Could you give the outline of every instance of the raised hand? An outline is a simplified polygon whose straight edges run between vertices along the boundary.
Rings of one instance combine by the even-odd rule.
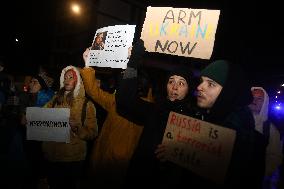
[[[145,53],[144,41],[140,39],[133,45],[132,50],[130,48],[129,51],[131,50],[130,54],[131,54],[128,64],[128,66],[136,69],[140,66],[140,62],[142,58]]]
[[[91,48],[90,46],[88,49],[87,47],[83,54],[83,58],[85,65],[85,67],[89,67],[88,64],[88,60],[89,52]]]
[[[158,159],[162,162],[163,162],[167,161],[166,156],[165,158],[166,146],[163,144],[159,144],[156,149],[155,152],[157,159]]]

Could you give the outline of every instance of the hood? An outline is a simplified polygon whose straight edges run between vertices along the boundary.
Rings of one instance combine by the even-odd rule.
[[[44,79],[39,75],[34,75],[31,77],[37,79],[39,83],[41,86],[42,90],[48,90],[49,88]]]
[[[74,98],[80,96],[85,96],[85,92],[83,83],[82,79],[80,75],[79,69],[73,66],[68,66],[64,68],[61,73],[60,80],[60,89],[64,87],[64,76],[67,71],[71,69],[73,69],[75,71],[77,78],[77,82],[75,88],[73,92],[74,96]]]
[[[224,86],[227,79],[228,73],[228,69],[229,65],[228,61],[224,60],[217,60],[207,66],[206,68],[201,71],[201,75],[204,76],[205,76],[213,80],[222,86]]]
[[[252,87],[251,90],[252,92],[254,89],[258,89],[264,92],[264,101],[261,107],[261,109],[259,113],[260,114],[254,113],[253,114],[255,121],[256,130],[257,130],[262,133],[263,133],[263,124],[268,118],[269,101],[269,97],[266,91],[261,87]]]
[[[174,75],[180,76],[184,78],[187,82],[189,87],[191,88],[191,83],[193,76],[192,72],[189,67],[185,66],[177,65],[177,66],[172,68],[167,74],[165,83],[167,83],[170,77]]]
[[[234,64],[230,62],[226,61],[225,62],[227,66],[227,70],[228,72],[224,82],[222,91],[221,92],[217,98],[216,101],[213,106],[210,110],[209,121],[216,124],[221,124],[228,115],[229,114],[234,111],[241,107],[248,106],[252,101],[252,95],[250,89],[249,83],[244,71],[238,64]]]

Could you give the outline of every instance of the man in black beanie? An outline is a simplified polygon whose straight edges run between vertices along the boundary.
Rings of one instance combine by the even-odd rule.
[[[42,90],[47,90],[48,88],[47,84],[43,78],[39,75],[33,75],[35,76],[31,76],[38,81],[40,85]]]
[[[254,130],[254,122],[252,114],[248,107],[252,99],[249,85],[242,69],[237,65],[224,60],[217,60],[209,65],[201,71],[201,82],[197,88],[197,106],[204,111],[202,116],[203,120],[228,128],[232,129],[236,131],[236,138],[230,164],[227,173],[224,185],[224,188],[261,188],[261,185],[264,174],[265,158],[265,143],[264,136]]]

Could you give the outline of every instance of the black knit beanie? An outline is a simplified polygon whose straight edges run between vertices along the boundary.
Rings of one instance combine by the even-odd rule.
[[[202,70],[200,75],[203,76],[205,76],[213,80],[222,86],[224,86],[227,79],[228,74],[229,62],[225,60],[217,60],[208,65],[205,69]]]
[[[167,79],[168,80],[171,76],[175,75],[183,77],[187,82],[188,85],[190,85],[190,82],[192,78],[192,74],[193,75],[191,70],[187,67],[185,66],[177,65],[177,66],[172,68],[169,72],[167,76],[168,76]]]
[[[48,87],[44,80],[41,76],[37,75],[33,75],[32,77],[38,80],[39,84],[40,84],[42,89],[44,90],[48,89]]]

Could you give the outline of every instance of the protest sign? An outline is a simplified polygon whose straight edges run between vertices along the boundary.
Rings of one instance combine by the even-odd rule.
[[[132,46],[135,30],[135,25],[116,25],[114,26],[105,27],[97,30],[90,50],[87,62],[87,66],[107,67],[116,68],[121,68],[126,69],[128,61],[129,61],[128,56],[128,48]]]
[[[203,59],[210,59],[214,47],[215,35],[219,18],[220,12],[219,10],[195,9],[165,7],[147,7],[147,11],[141,35],[141,38],[144,42],[146,50],[150,52],[156,52],[175,55],[189,57],[193,57]]]
[[[70,130],[69,121],[70,113],[70,109],[66,108],[47,108],[31,107],[27,107],[26,117],[27,121],[27,140],[47,141],[64,142],[69,143],[70,141]]]
[[[199,175],[217,183],[223,183],[231,157],[232,152],[236,135],[234,130],[216,125],[184,115],[173,112],[171,112],[169,116],[166,129],[163,138],[163,142],[166,146],[166,158],[171,161],[181,166],[186,168]]]

